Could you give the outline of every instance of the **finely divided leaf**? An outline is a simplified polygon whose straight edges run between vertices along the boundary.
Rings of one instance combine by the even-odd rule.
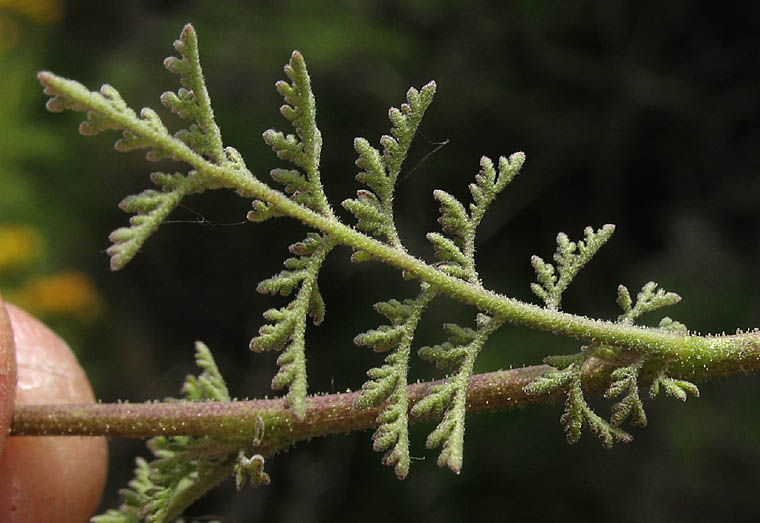
[[[565,431],[568,443],[573,445],[580,439],[583,427],[588,426],[606,448],[612,447],[615,442],[631,442],[632,436],[617,426],[632,412],[635,420],[641,421],[637,407],[629,395],[613,408],[613,424],[596,414],[586,401],[582,388],[581,375],[584,362],[592,355],[588,351],[571,356],[551,357],[544,360],[551,365],[556,365],[560,368],[551,370],[522,388],[527,394],[536,395],[567,387],[568,389],[564,412],[560,419]],[[616,379],[607,394],[611,397],[629,389],[631,382],[625,379],[629,376],[622,371],[612,379]],[[643,408],[640,413],[643,417]]]
[[[433,361],[441,369],[451,369],[453,373],[444,384],[432,388],[428,395],[412,407],[412,412],[419,415],[433,411],[444,411],[443,418],[427,440],[427,448],[443,447],[438,459],[439,466],[446,466],[458,474],[461,470],[463,455],[463,444],[467,388],[476,357],[490,335],[503,324],[503,320],[480,314],[476,317],[477,331],[448,323],[444,327],[449,336],[448,342],[431,347],[423,347],[419,352],[420,357]],[[463,204],[451,194],[441,190],[434,191],[434,198],[440,203],[440,216],[438,220],[445,234],[429,233],[427,237],[434,247],[438,270],[480,286],[479,278],[475,266],[475,238],[476,230],[488,208],[495,198],[517,174],[524,163],[525,154],[517,152],[508,158],[500,157],[498,176],[492,161],[485,156],[481,158],[480,170],[469,187],[473,200],[469,207],[469,213]]]
[[[317,286],[317,277],[327,254],[335,245],[329,237],[316,233],[309,233],[304,240],[292,244],[289,249],[296,257],[288,258],[284,263],[286,269],[272,277],[262,281],[257,288],[259,292],[287,296],[296,293],[295,297],[286,307],[270,309],[264,313],[264,318],[270,322],[260,328],[259,335],[252,340],[250,346],[255,351],[274,350],[283,351],[276,362],[280,368],[272,381],[272,387],[276,390],[287,388],[286,402],[300,419],[305,415],[305,399],[307,390],[305,344],[306,316],[311,316],[315,325],[324,321],[325,310],[324,301]]]
[[[621,399],[612,406],[610,422],[613,427],[618,427],[630,416],[632,425],[642,427],[647,426],[647,418],[638,391],[639,387],[638,380],[644,360],[643,358],[631,364],[617,369],[611,373],[612,382],[604,396],[609,399],[622,395]]]
[[[650,386],[650,397],[655,398],[658,394],[661,386],[664,389],[666,394],[682,401],[686,401],[689,394],[695,397],[699,397],[700,393],[698,387],[693,383],[689,381],[676,379],[667,376],[667,362],[663,362],[659,368]]]
[[[545,361],[550,365],[558,367],[548,371],[541,376],[533,380],[522,389],[529,395],[538,395],[543,394],[565,387],[570,384],[573,380],[577,371],[577,366],[580,362],[575,358],[568,364],[564,359],[556,365],[554,361]]]
[[[128,196],[119,204],[122,210],[135,214],[130,220],[130,227],[122,227],[112,232],[109,237],[113,245],[106,250],[111,259],[111,270],[120,270],[134,257],[146,241],[168,217],[186,195],[204,190],[203,184],[194,170],[188,176],[178,173],[171,175],[158,172],[152,174],[152,180],[162,187],[162,191],[147,190],[137,195]]]
[[[342,205],[358,219],[357,228],[397,248],[403,248],[394,223],[392,206],[395,187],[402,166],[422,118],[434,96],[436,87],[434,82],[429,82],[418,91],[412,87],[407,93],[407,103],[402,104],[400,109],[394,108],[389,109],[389,118],[393,124],[390,135],[384,135],[379,139],[383,149],[383,155],[364,138],[355,138],[354,147],[358,157],[355,164],[362,170],[356,177],[357,181],[366,184],[371,190],[363,189],[357,190],[357,198],[343,200]],[[358,253],[352,260],[361,261],[368,257]]]
[[[217,164],[237,169],[245,166],[236,150],[223,148],[219,131],[214,120],[197,53],[197,38],[192,26],[187,24],[175,44],[183,58],[170,57],[165,60],[166,68],[180,75],[183,86],[177,93],[169,92],[163,94],[161,99],[164,104],[182,117],[195,119],[196,123],[172,136],[155,111],[144,107],[138,116],[126,103],[116,89],[109,85],[103,85],[99,92],[91,92],[77,82],[65,79],[48,72],[40,72],[37,76],[45,88],[45,93],[53,96],[46,105],[49,110],[58,112],[67,109],[87,112],[87,118],[80,126],[80,133],[90,136],[106,130],[123,130],[122,137],[114,144],[117,150],[124,152],[148,148],[147,158],[154,161],[169,157],[181,161],[197,155],[205,156]],[[188,176],[154,173],[154,181],[163,188],[162,192],[149,190],[125,199],[120,206],[125,210],[137,214],[130,221],[130,226],[113,231],[111,238],[114,245],[108,249],[113,270],[121,269],[132,259],[148,238],[187,194],[221,186],[219,182],[199,170],[191,170]]]
[[[569,444],[575,443],[580,437],[582,428],[587,425],[602,441],[604,447],[611,447],[616,441],[627,442],[633,438],[618,427],[630,417],[633,426],[646,426],[647,419],[639,392],[640,376],[645,365],[651,369],[650,362],[657,365],[650,389],[650,396],[654,398],[662,387],[668,394],[685,402],[688,394],[700,395],[696,385],[688,381],[672,379],[666,375],[667,363],[656,358],[617,347],[610,347],[594,344],[578,355],[546,357],[545,362],[557,368],[534,380],[523,389],[529,394],[541,394],[569,386],[565,410],[561,420],[566,432]],[[603,229],[594,233],[588,228],[586,232],[586,242],[579,242],[577,247],[563,235],[558,236],[558,253],[554,258],[559,264],[560,279],[554,272],[554,268],[536,256],[533,260],[541,285],[534,284],[534,291],[545,300],[548,307],[557,308],[563,287],[562,276],[577,271],[600,245],[598,235]],[[604,396],[609,399],[620,397],[612,406],[609,423],[597,415],[585,401],[581,385],[581,370],[585,361],[592,355],[607,360],[612,363],[624,361],[610,373],[610,385]],[[678,302],[681,298],[676,294],[659,289],[653,281],[643,286],[634,303],[628,290],[624,285],[619,285],[617,302],[623,312],[617,320],[621,323],[631,325],[640,315]],[[684,325],[665,316],[658,325],[660,329],[682,334],[689,332]],[[602,244],[607,239],[603,234],[600,239]]]
[[[403,302],[394,299],[375,304],[375,310],[390,320],[391,325],[384,325],[356,336],[354,342],[358,345],[369,347],[377,351],[391,351],[382,367],[370,369],[367,374],[370,380],[364,383],[361,394],[355,402],[356,408],[362,409],[386,403],[377,418],[379,425],[373,436],[373,450],[385,452],[382,463],[394,466],[397,477],[402,480],[408,474],[410,461],[409,452],[406,385],[409,355],[415,329],[423,312],[437,293],[425,284],[417,297]]]
[[[294,51],[284,70],[291,82],[278,81],[275,86],[286,102],[281,108],[281,114],[291,122],[296,134],[286,134],[270,129],[263,133],[264,141],[272,148],[279,158],[295,164],[300,169],[275,169],[271,171],[272,178],[285,186],[285,190],[294,201],[316,212],[329,216],[334,215],[323,190],[319,170],[322,142],[321,134],[316,124],[316,107],[309,77],[303,57],[298,51]],[[264,202],[253,201],[254,212],[248,216],[253,221],[261,221],[278,215]]]
[[[311,316],[315,324],[321,323],[325,315],[325,305],[317,284],[317,277],[326,256],[335,244],[329,236],[310,232],[305,239],[290,246],[290,251],[297,256],[284,261],[285,270],[261,282],[257,290],[263,293],[289,295],[296,291],[296,296],[286,307],[268,310],[263,316],[272,323],[263,326],[250,345],[252,350],[277,350],[282,352],[277,361],[280,369],[271,382],[274,389],[288,388],[285,401],[299,419],[305,417],[307,385],[306,375],[305,334],[307,316]],[[328,217],[334,218],[332,210],[323,191],[319,170],[322,141],[321,134],[316,124],[316,108],[310,80],[303,56],[295,50],[284,70],[291,82],[278,81],[275,86],[286,102],[281,108],[281,114],[291,122],[296,134],[286,134],[270,129],[263,134],[264,140],[272,148],[279,158],[293,163],[298,169],[273,169],[270,174],[274,180],[284,185],[284,189],[295,203]],[[253,210],[248,213],[248,219],[257,222],[282,215],[274,206],[258,200],[253,200]]]
[[[192,25],[187,24],[183,29],[179,39],[174,42],[174,46],[182,58],[171,56],[164,60],[164,66],[171,72],[179,75],[182,86],[177,92],[168,91],[162,94],[160,102],[182,118],[196,120],[189,128],[179,131],[175,136],[187,144],[199,154],[206,156],[216,164],[224,163],[226,158],[219,129],[215,121],[209,95],[205,83],[199,59],[197,35]]]
[[[644,285],[637,296],[635,305],[633,307],[629,291],[623,284],[618,287],[618,297],[617,301],[624,313],[619,316],[618,321],[627,324],[633,324],[636,319],[642,314],[656,310],[660,308],[678,303],[681,299],[678,294],[659,289],[656,283],[650,281]]]
[[[580,367],[576,367],[577,371],[573,375],[565,406],[565,411],[560,420],[565,428],[568,444],[574,444],[579,440],[584,426],[588,426],[591,430],[601,441],[605,448],[611,448],[615,442],[627,443],[632,441],[632,436],[616,426],[612,425],[604,419],[597,415],[587,403],[584,396],[581,384],[581,377]]]
[[[456,366],[463,357],[467,355],[467,347],[477,338],[477,331],[466,327],[462,327],[453,323],[447,323],[442,326],[449,337],[449,340],[440,345],[422,347],[417,353],[421,358],[434,363],[440,369],[446,370]]]
[[[195,359],[196,365],[204,371],[197,377],[191,375],[187,377],[181,390],[185,398],[189,401],[212,401],[219,402],[230,401],[230,395],[223,378],[217,367],[209,348],[202,342],[198,341],[195,346],[196,352]]]
[[[461,470],[463,459],[463,444],[465,421],[467,388],[473,372],[474,361],[488,338],[493,333],[503,324],[502,320],[479,313],[477,320],[477,330],[462,327],[455,324],[446,324],[445,329],[449,336],[448,341],[441,345],[421,348],[419,354],[422,358],[434,361],[439,368],[451,368],[453,373],[444,384],[432,387],[426,396],[414,405],[411,412],[416,415],[422,415],[432,412],[443,412],[443,416],[437,427],[429,434],[426,444],[428,448],[442,447],[438,460],[438,465],[447,467],[458,474]]]
[[[452,276],[478,284],[478,276],[475,266],[475,233],[486,211],[496,197],[517,174],[525,161],[525,154],[518,152],[511,155],[508,159],[502,156],[499,160],[499,170],[498,177],[493,162],[488,157],[482,156],[480,163],[481,169],[475,177],[475,183],[470,184],[469,187],[473,200],[469,207],[469,214],[462,203],[449,193],[439,190],[434,191],[433,196],[440,204],[440,216],[438,220],[445,235],[438,233],[428,233],[427,238],[433,245],[438,262],[436,266],[442,271]]]
[[[468,186],[474,201],[470,205],[471,220],[474,226],[478,226],[483,216],[497,195],[511,182],[521,169],[525,161],[525,154],[521,152],[515,152],[507,158],[502,155],[499,159],[499,172],[497,176],[492,160],[485,156],[481,157],[480,163],[481,169],[475,177],[476,182]]]
[[[265,486],[270,484],[270,476],[264,470],[265,459],[262,455],[256,454],[249,458],[245,454],[242,450],[238,453],[238,458],[235,464],[234,471],[235,482],[237,491],[241,491],[247,482],[252,487]]]
[[[47,109],[53,112],[60,112],[64,110],[87,111],[87,119],[80,124],[79,130],[82,135],[89,136],[108,130],[123,130],[123,137],[115,143],[116,150],[129,151],[139,148],[146,148],[150,150],[148,156],[149,160],[164,158],[172,154],[159,142],[161,138],[173,139],[156,113],[149,109],[143,109],[139,116],[129,107],[115,88],[107,84],[103,85],[99,92],[91,91],[78,82],[59,77],[49,72],[39,72],[38,78],[44,87],[44,93],[52,97],[46,104]]]
[[[582,267],[586,264],[607,241],[614,231],[614,225],[608,224],[595,232],[590,226],[584,230],[584,239],[574,243],[563,233],[557,234],[557,248],[554,259],[557,264],[557,272],[553,265],[546,262],[541,258],[535,255],[531,258],[531,262],[537,275],[538,283],[531,284],[532,291],[544,301],[548,309],[559,310],[562,294]]]

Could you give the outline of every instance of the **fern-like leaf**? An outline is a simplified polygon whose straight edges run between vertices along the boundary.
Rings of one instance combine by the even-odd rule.
[[[484,156],[480,160],[480,170],[475,177],[475,182],[469,185],[473,201],[469,207],[469,214],[462,203],[449,193],[439,190],[434,191],[434,198],[439,202],[441,215],[438,220],[445,234],[435,233],[428,233],[427,238],[432,244],[438,261],[437,267],[449,275],[475,283],[479,283],[475,263],[475,233],[486,211],[496,197],[516,175],[520,170],[525,160],[525,154],[517,151],[508,158],[503,156],[499,158],[499,168],[498,177],[492,160]]]
[[[272,387],[276,390],[287,388],[286,403],[301,420],[305,414],[305,399],[307,391],[306,359],[305,354],[305,333],[307,316],[311,316],[314,324],[319,324],[324,320],[325,312],[324,301],[319,290],[317,282],[319,271],[327,255],[335,245],[329,237],[315,233],[309,233],[305,239],[290,246],[290,251],[297,256],[289,258],[283,263],[286,269],[272,277],[262,281],[257,288],[258,292],[288,296],[297,290],[295,298],[285,307],[266,311],[263,317],[271,322],[261,327],[259,335],[251,340],[250,348],[256,351],[272,350],[283,351],[276,362],[280,368],[272,381]]]
[[[473,227],[477,227],[485,213],[498,194],[511,182],[521,169],[525,161],[525,154],[521,152],[515,152],[507,158],[503,156],[499,157],[498,172],[498,177],[491,158],[483,156],[480,161],[480,171],[475,177],[475,183],[470,183],[469,188],[473,201],[470,205],[471,222]]]
[[[148,108],[142,109],[139,115],[129,107],[115,88],[105,83],[98,92],[91,92],[77,82],[65,79],[48,72],[40,72],[37,76],[45,88],[45,93],[53,97],[46,104],[50,111],[58,112],[67,109],[87,112],[86,120],[80,124],[80,134],[93,135],[106,130],[122,130],[122,137],[114,143],[117,150],[127,152],[139,149],[148,149],[147,158],[153,161],[169,157],[182,161],[195,154],[207,158],[216,165],[239,169],[244,167],[241,156],[233,149],[223,147],[220,133],[214,119],[198,56],[197,36],[192,26],[187,24],[174,45],[183,58],[169,57],[163,62],[168,70],[179,75],[183,87],[176,92],[165,92],[161,97],[162,103],[183,118],[192,118],[195,122],[187,129],[180,130],[172,136],[156,112]],[[109,237],[114,244],[106,251],[111,257],[111,270],[119,270],[125,266],[186,195],[222,186],[220,182],[207,174],[192,169],[188,175],[154,173],[153,180],[163,191],[148,190],[122,200],[121,209],[137,214],[130,219],[130,226],[118,229]]]
[[[581,353],[573,355],[548,357],[544,361],[555,368],[524,387],[527,394],[540,394],[568,387],[565,411],[561,419],[570,443],[576,442],[580,437],[582,427],[587,426],[601,439],[604,446],[611,447],[615,441],[628,442],[633,438],[618,427],[630,417],[632,426],[646,427],[647,419],[639,391],[639,383],[642,370],[656,364],[656,371],[650,387],[650,395],[653,399],[662,387],[670,395],[685,401],[687,394],[700,395],[696,385],[684,380],[676,380],[666,376],[667,362],[620,348],[595,344]],[[559,264],[560,279],[555,276],[553,267],[534,257],[534,262],[541,286],[534,284],[536,293],[543,297],[549,307],[558,308],[563,286],[562,275],[572,271],[577,271],[593,254],[606,239],[603,234],[600,240],[596,238],[602,230],[595,233],[588,228],[586,232],[586,242],[579,242],[577,249],[565,238],[558,237],[558,254],[554,258]],[[609,423],[597,415],[585,401],[581,385],[581,368],[591,355],[618,366],[610,373],[611,383],[604,396],[608,399],[620,397],[612,406]],[[679,302],[680,298],[677,294],[658,289],[655,282],[647,282],[638,294],[635,303],[625,285],[619,285],[617,302],[623,312],[617,320],[631,326],[642,314]],[[665,316],[657,328],[683,334],[688,332],[686,326]]]
[[[633,324],[636,319],[644,313],[653,311],[663,307],[673,305],[680,302],[681,298],[678,294],[657,288],[657,284],[650,281],[644,285],[638,294],[635,304],[633,304],[629,291],[623,284],[618,287],[618,295],[617,302],[623,312],[618,319],[619,322],[627,324]],[[676,323],[671,320],[661,327],[669,327]]]
[[[280,159],[288,161],[296,165],[300,169],[275,169],[270,172],[274,180],[284,185],[286,191],[294,201],[316,212],[329,216],[334,216],[323,189],[319,172],[322,142],[321,134],[316,123],[316,107],[310,79],[303,56],[295,50],[284,70],[291,82],[279,81],[275,84],[278,92],[283,96],[285,103],[280,109],[281,114],[291,122],[296,134],[285,134],[272,128],[263,133],[264,141],[270,146]],[[260,221],[277,215],[276,211],[262,201],[254,201],[252,214],[248,217],[253,221]]]
[[[444,384],[432,388],[426,396],[413,407],[412,412],[419,415],[430,412],[444,413],[437,427],[429,435],[426,443],[428,448],[443,447],[438,459],[439,466],[446,466],[456,473],[460,473],[462,467],[467,385],[473,371],[475,360],[489,336],[504,323],[501,319],[479,314],[476,318],[477,330],[461,327],[455,324],[444,325],[449,340],[441,345],[421,348],[418,354],[424,359],[432,361],[441,369],[451,369],[452,373]],[[480,282],[475,266],[475,240],[476,230],[488,208],[496,197],[517,174],[525,161],[525,155],[519,151],[508,158],[500,157],[498,176],[492,161],[485,156],[481,158],[479,172],[469,187],[473,200],[468,211],[460,201],[445,191],[434,191],[434,197],[440,204],[440,223],[443,233],[428,233],[427,238],[432,243],[438,261],[437,266],[441,271],[479,286]]]
[[[322,323],[325,313],[325,306],[317,284],[318,275],[325,258],[336,243],[327,234],[309,233],[305,239],[290,246],[290,251],[297,256],[284,261],[285,270],[259,284],[257,291],[264,293],[289,295],[298,289],[295,297],[286,307],[268,310],[263,316],[272,323],[264,325],[250,344],[252,350],[277,350],[282,352],[277,361],[279,370],[272,381],[272,387],[277,390],[287,388],[286,403],[301,420],[305,415],[305,401],[307,390],[305,344],[306,316],[311,316],[315,324]],[[297,169],[273,169],[270,174],[274,180],[282,184],[292,200],[300,205],[330,218],[334,216],[323,190],[319,171],[322,142],[321,134],[316,124],[316,108],[310,80],[304,59],[298,51],[294,51],[284,70],[291,83],[279,80],[275,86],[286,102],[281,108],[281,113],[293,126],[295,133],[287,135],[269,128],[263,135],[265,141],[281,159],[291,162]],[[261,221],[281,215],[275,207],[256,199],[247,218],[252,221]]]
[[[215,121],[210,99],[203,76],[199,58],[197,36],[192,26],[188,23],[183,29],[179,39],[174,42],[174,46],[182,58],[171,56],[164,60],[164,66],[171,72],[177,74],[183,87],[176,92],[167,91],[161,95],[161,103],[182,118],[196,121],[188,128],[174,134],[196,152],[209,158],[213,163],[222,164],[227,160],[219,128]]]
[[[191,171],[190,175],[186,176],[178,173],[172,175],[156,172],[151,177],[154,183],[161,186],[162,191],[146,190],[139,194],[129,196],[120,203],[120,208],[126,212],[135,214],[130,220],[130,227],[123,227],[115,230],[109,235],[109,239],[113,244],[105,251],[110,257],[111,270],[118,270],[124,267],[137,253],[146,241],[168,217],[186,195],[204,190],[205,184],[195,171]]]
[[[622,398],[611,407],[610,424],[614,427],[618,427],[630,416],[632,425],[642,427],[647,426],[647,419],[639,393],[638,378],[645,359],[641,358],[632,364],[617,369],[611,373],[612,382],[604,395],[608,400],[622,395]]]
[[[629,443],[633,439],[630,434],[616,426],[612,425],[606,420],[595,413],[586,401],[582,388],[580,367],[575,367],[576,372],[572,373],[573,378],[570,383],[570,389],[566,401],[565,410],[560,419],[565,428],[568,444],[574,444],[579,440],[584,426],[588,426],[592,432],[600,439],[604,448],[611,448],[615,442]]]
[[[477,336],[477,331],[467,327],[462,327],[457,324],[451,323],[445,323],[443,327],[448,336],[448,340],[440,345],[422,347],[417,354],[423,359],[435,363],[438,368],[444,370],[448,370],[456,367],[467,353],[467,346],[475,340]]]
[[[661,386],[666,394],[677,399],[685,402],[689,395],[699,398],[700,394],[697,385],[692,382],[685,380],[675,379],[667,376],[667,364],[663,363],[658,369],[650,386],[650,397],[655,398],[659,393]]]
[[[125,152],[143,148],[149,149],[148,159],[159,159],[171,155],[167,150],[155,147],[154,135],[168,136],[169,132],[155,111],[144,107],[139,116],[128,106],[116,89],[106,83],[96,92],[92,92],[78,82],[59,77],[49,72],[43,71],[38,74],[38,78],[44,87],[44,93],[51,96],[45,107],[52,112],[61,112],[65,110],[87,111],[86,119],[79,126],[80,135],[91,136],[107,130],[123,130],[123,137],[116,142],[115,149]],[[138,131],[129,127],[138,127]]]
[[[544,359],[545,363],[555,368],[548,371],[541,376],[533,380],[522,389],[529,395],[541,395],[559,389],[566,387],[574,380],[579,367],[584,362],[586,358],[585,354],[581,353],[568,356],[551,356]]]
[[[350,211],[358,220],[357,227],[361,230],[367,232],[397,248],[403,248],[394,223],[392,205],[395,188],[401,168],[423,116],[434,97],[436,86],[434,82],[429,82],[418,91],[411,87],[407,93],[407,103],[402,104],[399,110],[393,106],[389,111],[389,118],[393,125],[390,135],[384,135],[379,139],[383,149],[382,155],[363,138],[355,138],[354,147],[358,157],[356,165],[363,170],[356,176],[357,181],[366,184],[371,190],[364,189],[358,190],[356,199],[347,199],[342,202],[343,207]],[[367,257],[364,253],[357,251],[352,259],[359,262]]]
[[[207,437],[176,436],[170,437],[156,437],[149,440],[148,446],[154,457],[151,462],[137,457],[135,476],[126,489],[121,489],[122,505],[92,519],[93,523],[134,523],[140,521],[155,523],[174,521],[184,509],[213,487],[231,475],[236,475],[239,483],[249,476],[253,486],[267,484],[269,479],[263,469],[263,457],[255,455],[251,458],[245,458],[245,449],[258,447],[264,428],[260,419],[257,436],[252,441],[229,440]],[[196,345],[196,363],[203,371],[199,377],[188,376],[182,389],[186,401],[231,401],[227,388],[208,348],[199,341]]]
[[[406,394],[408,362],[411,345],[416,327],[422,314],[437,293],[428,285],[424,283],[418,297],[403,301],[391,300],[375,304],[376,311],[386,317],[391,323],[358,335],[353,340],[358,345],[371,348],[378,352],[392,351],[385,359],[385,365],[369,370],[367,374],[370,380],[364,383],[361,394],[355,402],[356,408],[362,409],[386,403],[377,418],[378,427],[373,436],[373,447],[375,451],[384,452],[383,464],[393,467],[399,480],[405,478],[409,471],[410,462],[408,432],[408,400]]]
[[[479,313],[477,320],[477,330],[461,327],[455,324],[446,324],[445,328],[449,336],[448,341],[441,345],[430,347],[423,347],[418,353],[422,358],[434,361],[439,368],[451,368],[453,372],[444,384],[433,387],[426,396],[414,405],[411,412],[416,415],[422,415],[432,412],[443,412],[443,417],[437,426],[428,436],[426,446],[430,448],[443,447],[437,461],[439,466],[447,467],[458,474],[462,469],[467,389],[476,358],[489,336],[503,324],[502,320]]]
[[[582,267],[586,264],[607,241],[614,231],[615,227],[611,224],[607,224],[595,232],[590,226],[584,230],[584,239],[573,243],[563,232],[557,235],[557,248],[554,259],[557,264],[556,273],[554,266],[535,255],[530,259],[537,275],[538,283],[531,284],[532,291],[545,302],[546,307],[553,310],[559,310],[562,294]]]
[[[237,490],[241,491],[247,483],[252,487],[256,487],[270,484],[270,477],[264,470],[265,459],[260,454],[256,454],[249,458],[245,454],[242,450],[238,453],[238,458],[235,464],[234,471],[235,481]]]
[[[226,401],[230,401],[230,395],[228,389],[208,347],[202,342],[196,342],[195,364],[203,371],[198,377],[190,375],[186,377],[185,381],[181,389],[184,399],[195,402],[206,401],[222,402]]]
[[[598,415],[585,400],[581,379],[583,365],[594,352],[586,350],[581,353],[569,356],[549,357],[544,360],[547,364],[559,367],[549,371],[523,388],[525,392],[532,395],[543,394],[559,389],[567,388],[567,395],[564,412],[560,419],[565,431],[568,443],[573,444],[579,440],[584,427],[588,427],[601,441],[604,447],[611,448],[615,442],[632,442],[632,436],[618,426],[633,411],[636,420],[638,412],[632,404],[628,412],[624,412],[632,400],[624,398],[618,407],[613,408],[613,420],[620,418],[620,423],[611,423]],[[631,383],[625,379],[629,376],[621,370],[607,393],[609,397],[614,396],[624,391]]]

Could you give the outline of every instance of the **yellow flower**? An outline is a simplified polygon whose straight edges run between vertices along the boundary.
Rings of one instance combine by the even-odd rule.
[[[0,0],[0,52],[10,51],[18,44],[22,36],[23,28],[21,21],[22,16],[37,25],[54,25],[60,22],[63,16],[63,4],[61,0]]]
[[[99,313],[100,303],[98,293],[90,279],[84,274],[78,271],[70,271],[46,276],[39,276],[31,278],[20,287],[8,293],[8,300],[36,315],[42,316],[56,314],[75,314],[85,320],[93,319]]]
[[[32,21],[41,25],[46,25],[58,23],[61,19],[63,15],[63,6],[61,0],[0,0],[0,9],[11,11],[26,17]]]
[[[31,226],[18,224],[0,224],[0,273],[26,264],[36,258],[42,251],[43,240],[39,232]]]

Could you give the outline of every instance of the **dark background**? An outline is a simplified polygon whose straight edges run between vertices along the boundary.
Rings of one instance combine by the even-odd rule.
[[[302,51],[309,65],[324,142],[322,174],[334,208],[357,189],[352,137],[364,136],[374,144],[388,130],[387,107],[401,103],[408,88],[435,79],[439,89],[407,163],[406,172],[445,139],[450,142],[404,180],[396,197],[397,223],[411,253],[432,260],[424,232],[438,229],[432,190],[439,187],[465,198],[480,157],[526,151],[527,165],[484,220],[478,246],[479,271],[487,287],[532,302],[530,255],[551,256],[558,230],[578,239],[586,225],[617,224],[616,234],[563,297],[565,311],[614,319],[617,284],[625,283],[634,293],[651,278],[685,299],[666,313],[701,333],[759,326],[760,204],[758,10],[753,3],[614,1],[493,2],[415,1],[126,2],[116,3],[33,1],[45,17],[20,7],[0,9],[0,21],[14,38],[2,49],[0,197],[0,223],[30,223],[44,239],[44,252],[24,267],[0,275],[9,297],[31,278],[65,268],[84,274],[97,293],[97,314],[38,313],[72,342],[102,401],[139,401],[175,395],[192,365],[193,340],[202,339],[212,348],[234,396],[255,398],[268,394],[275,356],[249,353],[247,344],[262,323],[261,312],[286,300],[255,293],[256,283],[279,270],[288,244],[303,237],[303,227],[285,220],[241,225],[250,203],[222,191],[192,197],[152,239],[126,270],[110,274],[105,254],[108,233],[129,220],[116,206],[124,196],[147,189],[152,168],[140,155],[113,152],[114,134],[83,138],[75,130],[81,114],[49,115],[33,73],[46,68],[95,88],[108,81],[135,107],[152,106],[175,128],[180,123],[157,102],[161,91],[175,89],[175,78],[160,65],[185,22],[193,22],[199,35],[202,62],[224,141],[242,152],[250,169],[264,180],[269,169],[282,165],[259,138],[267,127],[288,130],[277,110],[281,102],[273,87],[293,48]],[[230,481],[193,507],[188,516],[217,515],[231,521],[466,521],[681,521],[754,520],[760,508],[760,415],[757,377],[737,376],[701,385],[702,398],[682,405],[669,398],[649,402],[650,427],[635,431],[635,442],[607,451],[587,432],[576,446],[568,447],[558,421],[562,405],[471,416],[467,426],[464,469],[459,477],[435,466],[436,452],[424,449],[424,438],[433,425],[413,427],[412,474],[400,483],[372,450],[369,432],[312,441],[267,462],[273,485],[236,494]],[[329,392],[360,388],[366,371],[382,358],[351,343],[352,336],[381,322],[370,306],[378,299],[413,297],[417,286],[378,264],[351,265],[345,248],[335,250],[319,280],[329,306],[325,325],[308,330],[310,391]],[[478,372],[538,363],[547,354],[576,352],[578,343],[508,325],[493,337],[477,362]],[[130,477],[135,454],[146,454],[142,442],[115,440],[103,509],[118,505],[117,492]],[[441,321],[472,321],[473,311],[441,298],[424,318],[419,343],[441,342]],[[440,377],[430,364],[414,358],[412,379]]]

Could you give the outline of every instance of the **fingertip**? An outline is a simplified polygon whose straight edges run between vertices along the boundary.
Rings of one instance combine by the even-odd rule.
[[[8,313],[1,295],[0,296],[0,455],[2,455],[9,432],[12,418],[17,377],[14,338]]]
[[[0,522],[35,521],[80,522],[87,520],[97,507],[105,485],[108,451],[105,439],[101,437],[40,436],[20,436],[7,438],[4,454],[0,458]],[[86,375],[66,343],[39,320],[11,304],[5,304],[0,321],[0,332],[11,332],[10,340],[3,341],[14,351],[16,372],[15,391],[8,396],[18,404],[89,403],[94,401],[94,395]]]

